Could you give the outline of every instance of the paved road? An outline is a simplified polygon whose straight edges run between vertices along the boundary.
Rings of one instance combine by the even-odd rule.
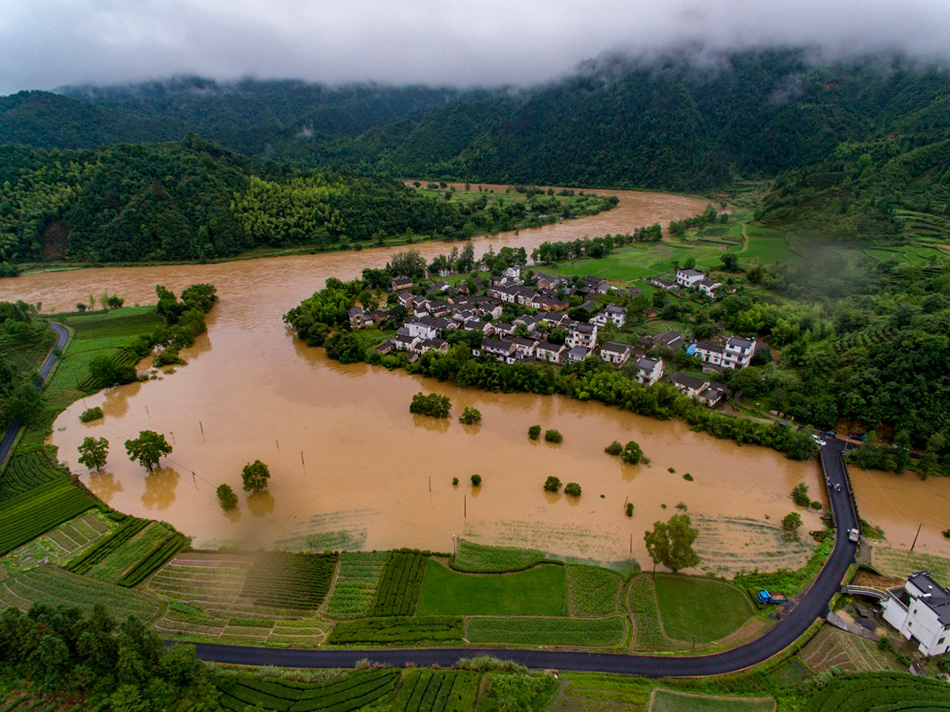
[[[19,419],[14,419],[10,424],[0,443],[0,466],[5,461],[16,439],[22,424]],[[69,337],[69,332],[64,326],[54,323],[50,323],[51,327],[57,335],[56,348],[62,350],[65,346]],[[40,369],[39,374],[44,384],[58,358],[51,352],[47,357]]]
[[[570,652],[565,651],[490,649],[483,648],[408,650],[284,650],[199,643],[195,645],[199,658],[233,664],[321,668],[349,668],[362,659],[400,666],[410,662],[422,666],[436,665],[449,666],[461,658],[488,654],[501,659],[511,660],[531,668],[564,669],[616,673],[654,677],[697,676],[735,672],[755,665],[777,654],[794,642],[818,617],[823,616],[833,595],[838,591],[845,574],[855,557],[857,545],[848,540],[848,529],[859,526],[841,456],[845,446],[842,441],[832,440],[823,448],[822,458],[829,481],[829,499],[837,525],[835,548],[822,571],[796,607],[784,618],[758,639],[737,648],[713,655],[686,657]]]

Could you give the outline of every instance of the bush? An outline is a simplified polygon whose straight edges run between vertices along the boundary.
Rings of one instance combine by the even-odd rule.
[[[448,417],[451,407],[450,398],[433,393],[427,395],[420,392],[414,395],[409,409],[411,413],[437,418],[444,418]]]
[[[571,482],[567,484],[564,489],[565,494],[571,496],[576,497],[580,497],[582,492],[581,487],[578,483]]]
[[[531,440],[538,440],[541,433],[541,425],[531,425],[528,430],[528,435]]]
[[[557,493],[560,489],[562,484],[559,478],[555,476],[548,476],[543,486],[544,490],[548,492]]]
[[[687,481],[694,481],[694,477],[688,472],[683,475],[683,479]]]
[[[217,487],[216,492],[219,503],[221,507],[224,511],[229,511],[234,509],[238,503],[238,498],[231,487],[226,484],[222,484]]]
[[[811,501],[808,493],[809,489],[808,486],[803,482],[801,482],[793,488],[791,495],[796,505],[803,507],[810,507]]]
[[[788,532],[795,532],[803,523],[801,516],[796,512],[791,512],[783,518],[782,523],[783,529]]]
[[[472,425],[480,423],[482,419],[480,411],[473,407],[464,407],[462,414],[459,418],[459,422],[465,425]]]
[[[473,487],[479,487],[482,482],[482,477],[478,474],[472,474],[471,477],[471,482]]]
[[[621,456],[622,461],[628,464],[634,465],[640,463],[644,458],[643,452],[639,445],[634,441],[629,441],[624,447]]]
[[[453,477],[452,480],[452,484],[453,486],[457,486],[459,483],[459,478],[457,477]]]
[[[100,407],[87,408],[79,417],[81,422],[86,423],[100,419],[104,417],[103,409]]]
[[[947,529],[942,531],[942,533],[944,537],[950,539],[950,529]]]
[[[546,442],[555,443],[561,443],[563,440],[563,436],[558,430],[554,429],[549,429],[545,431],[544,438]]]
[[[623,451],[623,446],[620,442],[615,440],[609,445],[605,448],[605,452],[610,455],[615,456],[620,455]]]
[[[634,506],[631,502],[626,505],[626,516],[632,518],[634,513]]]

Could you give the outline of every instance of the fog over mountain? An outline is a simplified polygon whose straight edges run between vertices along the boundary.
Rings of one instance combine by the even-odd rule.
[[[393,84],[416,83],[463,86],[529,85],[555,78],[598,56],[639,55],[681,44],[700,44],[709,50],[738,49],[772,45],[807,45],[833,56],[897,51],[927,60],[950,57],[950,11],[945,0],[913,0],[904,4],[885,0],[719,0],[713,3],[690,0],[589,0],[485,0],[475,3],[373,0],[301,3],[296,0],[63,0],[0,0],[0,94],[68,85],[135,82],[178,74],[197,74],[219,79],[292,77],[327,83],[374,81]]]

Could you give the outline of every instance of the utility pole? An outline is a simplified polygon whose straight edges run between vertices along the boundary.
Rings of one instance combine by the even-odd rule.
[[[918,527],[914,540],[910,549],[910,552],[913,552],[917,540],[922,526],[922,522],[921,522]]]

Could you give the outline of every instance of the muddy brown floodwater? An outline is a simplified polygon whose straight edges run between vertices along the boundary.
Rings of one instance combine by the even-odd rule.
[[[275,544],[291,549],[419,547],[450,551],[456,535],[483,543],[533,546],[554,554],[604,561],[645,560],[643,530],[685,507],[699,527],[703,569],[724,572],[800,565],[809,548],[782,542],[776,523],[793,508],[788,493],[802,479],[821,492],[816,463],[795,463],[768,449],[738,445],[689,431],[682,423],[652,420],[594,403],[522,394],[491,394],[360,364],[343,366],[295,340],[280,317],[333,276],[352,279],[364,268],[383,266],[394,250],[371,250],[204,265],[94,269],[29,275],[0,282],[0,298],[43,302],[44,311],[68,309],[91,293],[116,292],[129,302],[153,303],[155,283],[177,291],[196,281],[216,284],[221,300],[209,316],[209,332],[182,354],[190,363],[164,379],[111,389],[76,403],[56,420],[52,437],[61,457],[105,502],[128,513],[169,521],[202,546]],[[694,215],[705,207],[704,201],[652,193],[601,191],[621,198],[617,209],[590,218],[474,241],[477,253],[507,245],[532,249],[542,242],[629,231],[638,226]],[[419,389],[449,395],[455,416],[468,404],[483,412],[483,424],[474,428],[410,415],[407,404]],[[174,444],[174,453],[152,475],[127,460],[122,443],[145,428],[160,431]],[[76,464],[78,444],[87,436],[106,436],[112,447],[106,471],[92,475]],[[245,463],[260,458],[273,472],[269,492],[249,497],[241,491],[240,472]],[[613,439],[639,441],[653,464],[629,468],[602,451]],[[580,500],[543,493],[542,483],[549,474],[583,486]],[[219,510],[214,491],[220,483],[229,483],[242,498],[238,512],[228,517]],[[525,431],[535,422],[565,434],[561,445],[530,442]],[[887,505],[912,520],[914,496],[895,490]],[[80,424],[78,413],[97,404],[105,409],[103,421]],[[889,530],[890,522],[862,501],[862,515]],[[441,242],[416,246],[428,258],[452,248]],[[927,533],[924,545],[937,554],[939,529]],[[818,516],[808,513],[804,529],[817,528]],[[481,473],[484,485],[473,490],[469,477]],[[627,500],[636,505],[632,520],[623,513]],[[918,481],[907,478],[900,482],[913,492]],[[922,483],[932,490],[944,484]]]

